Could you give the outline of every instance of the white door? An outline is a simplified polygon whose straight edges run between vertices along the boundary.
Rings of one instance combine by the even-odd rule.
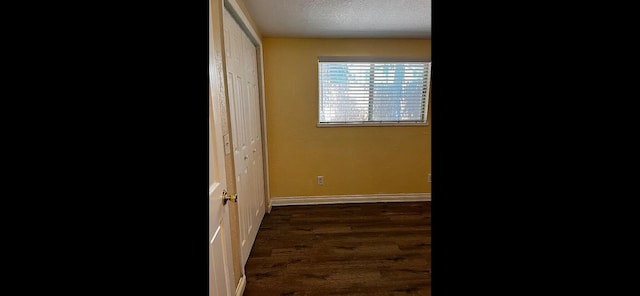
[[[231,125],[231,132],[233,144],[234,161],[240,225],[240,244],[243,264],[246,264],[248,258],[260,225],[265,213],[265,200],[260,117],[256,48],[238,24],[225,8],[223,20],[227,77]]]
[[[232,258],[228,207],[223,200],[223,192],[226,186],[226,180],[224,168],[224,155],[223,140],[220,121],[223,103],[224,95],[220,89],[223,79],[214,68],[213,57],[213,47],[211,9],[209,15],[210,48],[209,75],[210,80],[209,105],[209,238],[210,242],[209,251],[209,296],[235,295],[234,274]]]

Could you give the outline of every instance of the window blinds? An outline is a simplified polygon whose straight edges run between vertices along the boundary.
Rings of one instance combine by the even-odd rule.
[[[357,61],[351,62],[339,61],[319,61],[319,123],[342,123],[347,124],[370,123],[425,123],[427,111],[427,97],[429,92],[430,62],[375,62]]]

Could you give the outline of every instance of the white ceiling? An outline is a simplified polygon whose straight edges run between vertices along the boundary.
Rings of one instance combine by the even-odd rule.
[[[262,37],[325,38],[414,38],[431,39],[431,0],[243,0]]]

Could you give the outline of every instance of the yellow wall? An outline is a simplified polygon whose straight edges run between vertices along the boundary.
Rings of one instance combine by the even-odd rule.
[[[409,127],[340,127],[320,128],[316,127],[318,115],[318,81],[317,56],[431,56],[431,41],[414,39],[315,39],[263,38],[265,86],[270,183],[271,197],[373,194],[406,193],[431,193],[431,183],[426,182],[431,169],[431,126]],[[317,175],[324,175],[324,186],[317,185]]]

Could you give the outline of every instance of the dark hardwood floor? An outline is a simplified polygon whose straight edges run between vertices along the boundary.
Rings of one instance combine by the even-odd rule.
[[[247,281],[244,295],[401,295],[431,295],[431,202],[398,202],[394,203],[343,204],[327,205],[273,207],[271,213],[265,216],[246,266]]]

